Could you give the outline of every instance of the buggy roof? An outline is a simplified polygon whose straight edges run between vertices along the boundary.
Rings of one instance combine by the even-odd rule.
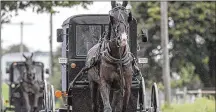
[[[20,65],[24,65],[25,63],[25,61],[16,61],[18,62],[14,61],[16,62],[11,63],[19,66]],[[38,65],[44,67],[44,64],[41,62],[34,61],[34,65]],[[11,64],[11,66],[12,66],[12,65]]]
[[[63,22],[62,26],[69,24],[108,24],[109,22],[109,18],[108,14],[81,14],[83,15],[78,15],[69,17],[68,19]]]

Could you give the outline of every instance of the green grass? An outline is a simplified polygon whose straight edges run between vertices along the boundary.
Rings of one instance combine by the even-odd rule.
[[[9,86],[7,84],[3,83],[2,86],[2,95],[4,99],[4,100],[9,99]]]
[[[9,100],[9,87],[6,83],[2,83],[2,95],[4,102],[3,100],[4,104],[2,105],[7,106],[5,102],[7,100]]]
[[[201,98],[199,98],[193,103],[177,104],[173,104],[170,106],[169,107],[165,105],[163,106],[162,107],[162,112],[216,112],[215,107],[215,100],[213,99]]]

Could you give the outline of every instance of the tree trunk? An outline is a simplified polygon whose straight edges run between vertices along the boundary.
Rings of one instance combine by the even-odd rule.
[[[208,48],[209,52],[209,60],[208,64],[209,68],[209,75],[210,79],[211,87],[214,87],[216,83],[215,84],[216,72],[216,51],[215,53],[216,49],[216,43],[215,42],[211,42]]]

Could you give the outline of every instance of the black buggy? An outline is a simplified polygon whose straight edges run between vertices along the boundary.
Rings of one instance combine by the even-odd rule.
[[[108,29],[109,19],[109,15],[97,14],[92,14],[88,15],[81,15],[73,16],[64,21],[62,25],[62,29],[57,29],[57,42],[62,42],[62,57],[59,58],[59,63],[62,65],[61,68],[62,77],[61,75],[62,88],[62,92],[61,90],[62,95],[65,99],[65,108],[58,109],[59,112],[66,112],[70,111],[75,112],[92,112],[91,107],[91,102],[89,84],[88,80],[87,75],[82,75],[81,77],[77,78],[78,75],[80,75],[82,69],[85,65],[86,58],[87,52],[93,45],[95,45]],[[152,87],[151,99],[150,105],[148,107],[146,104],[145,86],[144,77],[141,77],[139,81],[134,75],[132,85],[132,91],[130,99],[128,108],[128,112],[159,112],[158,91],[156,83],[153,84]],[[129,31],[129,37],[133,37],[129,39],[130,49],[134,56],[137,57],[137,22],[134,17],[133,20],[130,24]],[[141,63],[145,63],[146,60],[144,58],[140,58],[139,61]],[[144,41],[148,39],[143,32],[142,36]],[[73,88],[69,87],[71,82],[74,84]]]
[[[10,111],[20,112],[24,112],[26,111],[25,102],[22,92],[21,86],[22,80],[23,82],[22,77],[24,75],[21,75],[20,68],[24,67],[25,66],[25,62],[21,62],[21,61],[19,62],[13,62],[10,66],[10,68],[6,70],[8,72],[10,76],[9,77],[9,106],[7,107],[5,107],[4,112]],[[38,110],[41,112],[53,112],[55,109],[55,104],[54,89],[53,85],[51,85],[45,80],[44,75],[44,64],[40,62],[34,62],[34,67],[36,72],[35,75],[35,79],[37,79],[42,85],[44,87],[42,91],[42,96],[39,98],[38,103]],[[32,106],[34,101],[34,97],[32,93],[29,93],[29,97],[31,108]],[[46,73],[48,73],[48,70],[46,70]]]

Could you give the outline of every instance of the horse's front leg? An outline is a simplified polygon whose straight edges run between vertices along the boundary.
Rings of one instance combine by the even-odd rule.
[[[33,112],[36,112],[38,107],[38,100],[40,96],[40,93],[36,92],[34,96],[34,107]]]
[[[121,93],[121,90],[119,89],[120,90],[115,90],[113,93],[112,104],[111,104],[113,111],[114,112],[121,112],[122,108],[123,96]]]
[[[125,80],[125,92],[123,102],[123,107],[122,112],[126,112],[128,103],[129,103],[129,100],[131,92],[132,78],[132,72],[130,71],[124,72],[127,74],[124,75],[125,77],[124,76]]]
[[[23,92],[23,95],[25,102],[26,111],[29,112],[31,111],[31,107],[29,101],[29,97],[27,92]]]
[[[38,103],[39,97],[40,97],[42,93],[40,91],[40,87],[39,83],[35,83],[34,87],[33,87],[35,92],[34,95],[34,99],[33,108],[33,112],[36,112],[38,108]]]
[[[92,104],[92,108],[93,112],[98,112],[98,107],[97,103],[98,99],[98,84],[96,82],[90,81],[90,88],[91,94]]]
[[[101,79],[100,84],[100,91],[103,103],[104,107],[104,112],[112,112],[112,108],[111,108],[109,100],[110,88],[104,79]]]

